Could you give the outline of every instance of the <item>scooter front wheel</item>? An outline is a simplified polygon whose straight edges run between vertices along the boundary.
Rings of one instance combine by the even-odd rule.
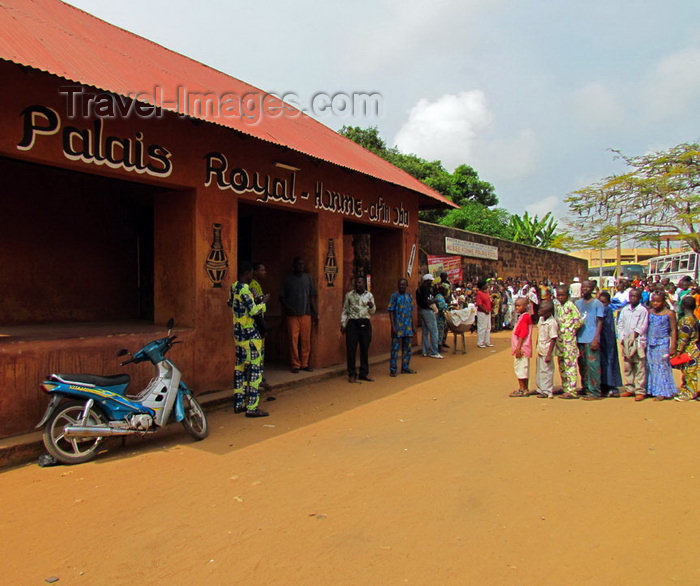
[[[182,421],[183,426],[188,433],[196,440],[204,440],[208,435],[209,431],[208,424],[204,411],[192,394],[186,394],[183,396],[184,410],[184,418]]]
[[[85,404],[79,401],[71,400],[60,404],[46,423],[43,433],[43,442],[48,452],[57,460],[65,464],[76,464],[85,462],[96,456],[102,437],[81,439],[64,437],[64,428],[69,425],[80,425]],[[99,409],[93,405],[89,411],[87,419],[87,425],[103,425],[107,420]]]

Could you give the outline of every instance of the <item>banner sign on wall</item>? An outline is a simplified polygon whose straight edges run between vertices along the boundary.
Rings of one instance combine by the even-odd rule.
[[[492,260],[498,260],[498,248],[493,246],[478,243],[469,241],[460,240],[449,237],[445,237],[445,249],[446,253]]]
[[[447,272],[449,281],[452,283],[456,282],[461,283],[463,280],[463,276],[461,262],[461,257],[457,256],[443,256],[427,255],[428,267],[429,272],[437,278],[442,271]]]

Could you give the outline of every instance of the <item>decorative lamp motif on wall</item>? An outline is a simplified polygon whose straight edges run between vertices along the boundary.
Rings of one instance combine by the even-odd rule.
[[[337,261],[334,249],[334,239],[329,238],[328,251],[324,265],[324,273],[328,287],[333,287],[339,270],[338,268]]]
[[[206,260],[205,267],[208,276],[211,281],[214,288],[221,288],[223,280],[227,273],[228,263],[227,257],[221,242],[221,235],[222,225],[218,223],[213,223],[213,240]]]
[[[411,249],[410,256],[407,268],[407,276],[412,277],[416,253],[416,248],[417,250],[416,244],[414,243]]]

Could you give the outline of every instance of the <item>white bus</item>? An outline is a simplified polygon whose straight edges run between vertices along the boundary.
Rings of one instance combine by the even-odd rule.
[[[700,259],[700,255],[693,251],[687,251],[679,253],[651,258],[648,262],[648,275],[652,280],[658,275],[661,279],[667,278],[675,284],[684,276],[688,276],[697,282]]]

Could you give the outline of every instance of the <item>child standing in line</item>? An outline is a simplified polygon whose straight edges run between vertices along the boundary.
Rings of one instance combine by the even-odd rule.
[[[683,313],[678,323],[678,341],[676,355],[686,353],[690,355],[690,361],[680,365],[683,376],[681,389],[674,399],[681,401],[690,400],[697,398],[697,381],[698,359],[700,359],[700,348],[698,344],[699,337],[698,326],[698,321],[695,315],[696,303],[692,295],[685,295],[681,301],[680,308]]]
[[[538,394],[538,398],[553,398],[554,363],[552,361],[552,355],[558,336],[558,325],[553,316],[553,304],[549,301],[545,301],[540,304],[539,312],[538,333],[537,352],[538,350],[536,377],[536,381]]]
[[[600,291],[598,298],[604,306],[603,327],[601,331],[600,342],[601,380],[601,395],[611,397],[620,397],[618,388],[622,386],[622,381],[618,356],[616,338],[615,318],[613,312],[610,295],[607,291]],[[626,289],[627,301],[623,308],[629,305],[629,293],[630,289]]]
[[[578,399],[576,385],[578,372],[577,363],[579,353],[577,342],[577,331],[583,322],[580,312],[569,297],[569,290],[567,286],[563,285],[556,288],[556,296],[555,315],[558,325],[558,336],[555,347],[555,351],[557,355],[563,391],[561,398],[566,399]]]
[[[519,317],[511,337],[511,347],[514,358],[514,371],[518,382],[519,388],[511,393],[509,397],[523,397],[531,395],[528,389],[529,375],[529,360],[532,355],[532,320],[528,310],[528,299],[523,297],[516,299],[515,306],[516,312]]]
[[[646,336],[648,325],[648,311],[641,302],[641,294],[639,289],[631,289],[629,296],[629,304],[621,309],[618,319],[618,338],[620,342],[623,359],[623,365],[626,389],[620,396],[625,397],[630,397],[634,396],[636,401],[641,401],[645,398],[647,373],[646,366]]]
[[[651,310],[649,314],[647,357],[648,379],[646,391],[658,401],[669,399],[675,395],[677,391],[673,378],[669,357],[675,353],[677,340],[676,321],[676,312],[667,307],[664,293],[655,290],[650,299]]]
[[[581,385],[585,393],[584,400],[597,400],[601,398],[601,386],[600,340],[604,317],[604,305],[592,295],[596,283],[590,279],[583,282],[581,287],[582,297],[575,304],[583,318],[583,326],[577,331],[577,337],[579,352],[578,364],[581,377]]]

